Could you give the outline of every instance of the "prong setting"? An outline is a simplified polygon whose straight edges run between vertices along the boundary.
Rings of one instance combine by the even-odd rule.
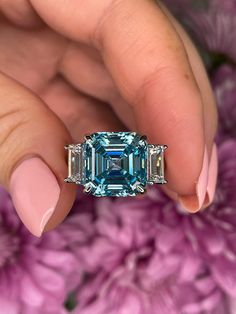
[[[72,148],[73,147],[75,146],[71,144],[66,144],[64,147],[65,150],[68,150]]]
[[[68,177],[64,179],[64,182],[69,183],[73,183],[73,181],[69,178]]]
[[[137,185],[136,189],[137,187],[137,189],[140,194],[144,194],[146,191],[145,187],[144,187],[141,185]]]
[[[92,186],[88,184],[86,185],[85,186],[83,190],[83,193],[87,194],[91,194],[92,190]]]
[[[167,184],[168,182],[165,178],[161,184]]]
[[[92,136],[90,134],[86,134],[84,137],[84,140],[87,141],[91,141],[92,140]]]
[[[139,145],[144,146],[148,145],[147,144],[147,136],[143,135],[143,137],[142,135],[139,141]]]

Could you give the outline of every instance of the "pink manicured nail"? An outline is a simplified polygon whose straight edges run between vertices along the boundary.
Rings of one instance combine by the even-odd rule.
[[[56,206],[59,198],[60,190],[56,177],[54,175],[47,165],[38,157],[33,157],[22,162],[14,171],[10,180],[10,191],[12,198],[14,204],[20,218],[27,228],[36,236],[41,236],[45,226],[54,212]]]
[[[202,207],[206,196],[208,179],[209,172],[209,168],[208,155],[206,147],[205,146],[204,155],[202,169],[197,183],[196,186],[196,193],[195,195],[185,196],[179,196],[178,198],[180,203],[186,210],[191,212],[195,212],[199,211]]]
[[[218,171],[218,165],[217,148],[215,142],[213,145],[211,157],[209,167],[209,172],[207,188],[207,192],[206,199],[204,203],[204,207],[205,205],[206,207],[212,203],[215,193],[217,179]]]

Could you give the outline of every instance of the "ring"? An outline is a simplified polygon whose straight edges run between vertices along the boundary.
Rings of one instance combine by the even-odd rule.
[[[83,143],[65,145],[65,148],[68,152],[68,176],[64,182],[79,184],[84,186],[84,192],[98,197],[105,196],[115,196],[117,197],[134,196],[145,193],[148,184],[163,184],[167,183],[164,177],[164,152],[168,145],[161,145],[147,144],[147,136],[142,136],[134,132],[97,132],[90,135],[86,135]]]

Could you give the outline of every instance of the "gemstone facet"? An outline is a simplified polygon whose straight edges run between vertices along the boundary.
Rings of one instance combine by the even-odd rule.
[[[68,151],[68,177],[65,182],[74,182],[78,184],[82,184],[84,180],[84,168],[83,151],[82,146],[81,144],[78,144],[74,145],[69,145],[65,147]]]
[[[92,194],[96,196],[133,196],[145,193],[147,184],[162,184],[167,183],[164,176],[164,152],[167,147],[166,145],[159,145],[147,144],[147,140],[146,136],[141,136],[134,132],[98,132],[86,136],[83,143],[65,145],[65,149],[68,150],[68,176],[65,180],[66,182],[80,184],[84,186],[84,192],[88,194]]]
[[[136,133],[132,132],[97,132],[89,136],[83,144],[85,167],[85,189],[96,196],[133,196],[144,192],[147,182],[147,144],[146,140]]]
[[[148,178],[147,178],[149,183],[154,183],[163,184],[167,183],[167,182],[164,177],[164,152],[167,147],[166,145],[148,145],[148,158],[147,162],[148,168]]]

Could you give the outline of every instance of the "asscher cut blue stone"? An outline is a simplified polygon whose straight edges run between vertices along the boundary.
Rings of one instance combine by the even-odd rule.
[[[136,133],[132,132],[98,132],[90,135],[83,145],[84,153],[85,175],[85,186],[94,196],[133,196],[144,192],[147,182],[147,144],[146,140]]]

